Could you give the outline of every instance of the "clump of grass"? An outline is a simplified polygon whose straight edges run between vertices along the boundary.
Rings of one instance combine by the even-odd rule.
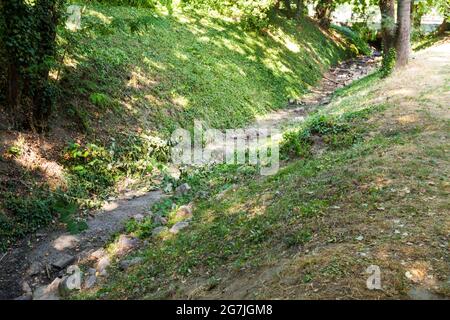
[[[142,179],[155,173],[159,174],[163,167],[163,163],[167,161],[169,156],[169,150],[166,142],[157,138],[145,135],[129,135],[114,139],[108,147],[92,143],[85,145],[81,145],[77,143],[71,143],[66,149],[64,153],[64,163],[68,170],[68,177],[69,185],[68,194],[79,200],[80,205],[89,207],[96,206],[90,199],[95,198],[101,201],[107,197],[114,189],[118,182],[126,177],[133,177]]]
[[[340,33],[344,36],[352,43],[354,50],[356,54],[369,55],[373,52],[372,51],[370,47],[366,41],[355,31],[349,28],[344,26],[340,26],[332,24],[330,28],[334,29]]]
[[[305,243],[309,242],[312,238],[312,232],[309,230],[301,230],[288,235],[285,239],[285,241],[289,247],[294,246],[307,244]]]
[[[7,192],[2,195],[2,205],[0,208],[0,251],[7,249],[12,244],[14,240],[39,229],[58,219],[67,226],[68,231],[72,233],[78,233],[86,228],[86,224],[77,218],[78,208],[76,204],[70,201],[59,191],[53,191],[42,186],[35,193],[30,196],[17,197],[15,193]]]
[[[388,52],[384,54],[382,62],[382,65],[380,70],[382,78],[384,78],[390,75],[393,71],[395,66],[396,60],[396,52],[395,48],[391,48]]]

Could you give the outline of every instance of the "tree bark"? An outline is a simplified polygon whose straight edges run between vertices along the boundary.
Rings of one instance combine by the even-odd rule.
[[[286,10],[288,14],[289,15],[292,11],[291,5],[291,1],[289,0],[284,0],[284,5]]]
[[[438,34],[440,35],[444,35],[446,31],[450,30],[449,13],[447,13],[444,17],[444,19],[442,23],[439,27],[438,30]]]
[[[14,62],[10,62],[8,66],[8,80],[7,87],[8,85],[7,92],[7,108],[10,113],[14,115],[14,112],[17,108],[19,104],[20,80],[20,76],[18,68]]]
[[[40,11],[39,17],[40,17],[37,27],[41,40],[38,45],[38,58],[35,63],[39,66],[39,70],[36,74],[35,85],[35,92],[32,97],[33,101],[32,116],[33,114],[33,126],[38,132],[42,132],[46,130],[48,119],[52,110],[52,94],[49,82],[50,67],[45,61],[46,59],[54,57],[56,53],[55,40],[56,42],[56,29],[58,21],[57,6],[57,1],[53,0],[37,0],[36,9]]]
[[[379,5],[382,19],[381,20],[382,45],[384,53],[388,53],[390,49],[394,47],[395,41],[395,0],[380,0]]]
[[[396,67],[403,67],[408,63],[410,51],[410,43],[411,21],[411,16],[410,12],[411,4],[411,0],[398,0],[397,17],[398,24],[397,31],[396,42],[395,46],[397,55]]]
[[[304,9],[304,0],[297,0],[296,17],[297,20],[299,20],[303,17]]]
[[[331,15],[334,7],[333,2],[332,0],[319,0],[316,7],[316,19],[318,19],[319,23],[320,26],[328,29],[331,23]]]

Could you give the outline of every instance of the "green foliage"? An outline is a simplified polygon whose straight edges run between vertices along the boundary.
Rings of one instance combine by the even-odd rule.
[[[312,232],[309,230],[305,230],[301,230],[293,233],[287,236],[285,239],[286,244],[290,247],[294,246],[303,245],[310,241],[312,238]]]
[[[45,128],[47,119],[50,115],[57,92],[53,84],[49,82],[48,76],[51,68],[55,66],[56,48],[56,29],[61,13],[60,9],[64,0],[41,0],[36,3],[22,0],[2,1],[0,8],[0,51],[7,57],[5,62],[8,68],[2,72],[8,72],[8,81],[1,84],[9,91],[7,105],[11,115],[15,118],[16,126],[24,125],[33,127],[40,131]]]
[[[369,55],[373,52],[372,51],[370,47],[366,41],[356,32],[348,27],[335,25],[334,24],[330,27],[343,35],[346,38],[355,46],[357,50],[357,54]]]
[[[345,121],[343,116],[339,117],[321,114],[312,116],[299,128],[287,131],[283,136],[283,140],[280,147],[280,152],[282,156],[290,158],[290,156],[299,157],[309,157],[313,141],[312,136],[315,135],[322,136],[327,138],[326,142],[333,144],[338,135],[348,132],[350,128],[348,123]]]
[[[260,30],[269,26],[271,18],[276,1],[274,0],[255,1],[251,0],[182,0],[182,3],[189,6],[207,8],[211,8],[227,16],[229,16],[239,20],[244,29],[249,30]]]
[[[313,134],[323,135],[336,134],[348,131],[349,129],[349,125],[341,120],[342,118],[327,115],[321,114],[323,115],[312,116],[308,122],[307,127],[310,133]]]
[[[77,234],[84,230],[88,227],[86,222],[75,215],[78,213],[78,208],[77,204],[68,201],[62,197],[58,197],[60,198],[54,203],[54,211],[58,213],[59,217],[59,221],[65,224],[68,231],[72,234]]]
[[[367,42],[376,40],[377,34],[377,29],[373,27],[369,26],[367,22],[354,22],[353,24],[352,22],[351,30],[359,35],[359,36],[363,41]]]
[[[311,148],[314,142],[313,136],[320,136],[325,146],[332,150],[347,148],[361,141],[365,127],[365,121],[372,113],[381,111],[387,106],[383,105],[352,111],[347,111],[340,114],[319,113],[311,116],[300,126],[289,130],[284,133],[280,148],[280,153],[282,157],[287,158],[307,158],[311,156]],[[355,90],[359,90],[380,77],[377,72],[352,84]],[[346,91],[341,91],[338,96],[352,95],[353,90],[349,87]]]
[[[395,67],[396,61],[396,52],[395,48],[391,48],[388,52],[384,54],[382,62],[381,71],[380,69],[383,79],[391,74]]]
[[[295,156],[296,157],[305,157],[309,156],[311,148],[312,143],[310,139],[310,131],[305,129],[306,130],[290,130],[284,133],[282,143],[280,148],[280,152],[283,157]]]
[[[238,127],[248,124],[257,116],[285,106],[287,98],[300,96],[321,77],[322,71],[346,55],[344,43],[336,43],[321,32],[308,20],[295,21],[274,17],[269,28],[271,33],[257,33],[243,30],[241,25],[217,13],[211,15],[202,7],[194,11],[186,9],[181,14],[178,10],[171,16],[154,14],[145,9],[114,7],[96,5],[87,7],[82,18],[82,30],[75,35],[61,30],[61,41],[71,43],[66,56],[78,62],[77,69],[62,67],[61,82],[65,98],[62,102],[76,119],[89,133],[91,125],[99,120],[124,127],[132,123],[146,129],[155,129],[165,136],[177,127],[191,128],[194,119],[199,119],[216,128]],[[90,95],[100,93],[110,97],[117,112],[110,114],[108,108],[93,110]],[[134,87],[126,84],[133,74],[138,75],[138,86]],[[139,26],[138,31],[132,32],[130,24],[133,20]]]
[[[92,93],[89,98],[92,104],[93,104],[101,108],[106,108],[107,106],[111,104],[111,100],[109,96],[105,94],[101,93]]]
[[[20,156],[22,153],[22,149],[18,146],[11,146],[12,147],[8,148],[8,151],[7,152],[12,155],[16,156]]]
[[[77,143],[72,143],[66,148],[64,156],[65,161],[65,165],[68,169],[70,186],[68,194],[78,199],[81,206],[96,206],[89,199],[94,196],[100,199],[105,199],[107,195],[111,193],[119,180],[128,177],[141,178],[145,176],[150,175],[161,168],[160,163],[168,161],[169,153],[168,147],[163,141],[156,138],[145,135],[130,135],[128,136],[120,136],[112,142],[108,148],[91,143],[83,146]]]
[[[115,6],[128,6],[140,8],[155,9],[156,5],[158,2],[158,0],[94,0],[99,3],[104,4]]]
[[[55,201],[52,197],[48,197],[45,193],[40,192],[39,194],[36,194],[31,197],[18,197],[14,194],[10,193],[5,193],[2,197],[3,201],[2,206],[4,212],[0,211],[0,251],[6,249],[14,239],[21,237],[28,233],[35,231],[51,222],[55,215],[54,206]]]
[[[67,198],[60,190],[52,191],[45,187],[40,187],[31,195],[19,196],[11,192],[7,192],[2,195],[2,205],[0,208],[0,251],[5,250],[14,240],[32,232],[34,232],[46,226],[53,221],[57,219],[66,225],[68,231],[74,234],[86,229],[87,225],[84,221],[77,218],[78,206]]]

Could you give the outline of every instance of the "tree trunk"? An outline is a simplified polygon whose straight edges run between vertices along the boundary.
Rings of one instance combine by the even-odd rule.
[[[442,23],[439,27],[438,30],[438,34],[440,35],[444,35],[446,31],[449,31],[450,29],[449,14],[447,13],[444,17],[444,19]]]
[[[380,0],[379,5],[382,18],[381,23],[382,45],[384,53],[388,53],[390,49],[394,47],[395,41],[395,0]]]
[[[32,97],[33,103],[32,113],[33,127],[39,132],[45,131],[52,109],[52,104],[53,96],[51,87],[49,83],[49,78],[50,68],[46,60],[53,59],[56,53],[56,48],[55,44],[56,38],[56,29],[58,21],[57,4],[57,0],[38,0],[36,4],[36,10],[39,10],[39,19],[36,27],[40,37],[40,41],[37,49],[38,53],[35,65],[39,66],[39,70],[36,74],[34,81],[35,92]]]
[[[292,11],[291,5],[291,1],[289,0],[284,0],[284,5],[286,10],[288,14],[289,15]]]
[[[333,2],[332,0],[320,0],[317,5],[316,8],[316,19],[318,19],[320,27],[329,28],[331,21],[331,15],[334,7]]]
[[[304,0],[297,0],[296,17],[297,20],[299,20],[303,17],[304,9]]]
[[[7,87],[8,85],[7,92],[7,110],[13,115],[19,104],[20,81],[20,76],[18,68],[14,62],[10,62],[8,66],[8,82]]]
[[[410,51],[410,43],[411,21],[411,16],[410,12],[411,0],[398,0],[397,19],[398,23],[397,31],[396,42],[395,46],[397,55],[396,67],[400,67],[405,66],[408,62]]]
[[[423,10],[420,10],[419,8],[419,4],[413,1],[411,4],[411,18],[412,24],[415,29],[419,29],[421,25],[421,22],[423,14]]]

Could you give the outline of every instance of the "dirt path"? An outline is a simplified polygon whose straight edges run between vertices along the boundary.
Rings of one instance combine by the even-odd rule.
[[[336,90],[350,84],[351,82],[359,79],[374,71],[379,65],[381,58],[377,55],[369,57],[365,56],[357,57],[343,62],[332,68],[325,74],[319,84],[300,100],[290,100],[287,108],[265,115],[257,119],[252,126],[256,126],[264,128],[276,128],[280,129],[284,127],[304,120],[304,117],[313,110],[329,104],[333,94]]]
[[[70,264],[76,264],[88,258],[94,252],[103,247],[113,234],[122,230],[124,221],[139,214],[144,215],[149,214],[149,207],[165,195],[160,191],[154,191],[144,194],[140,193],[128,194],[120,199],[106,204],[92,219],[87,221],[88,229],[77,235],[72,235],[64,231],[60,230],[47,233],[43,232],[30,236],[20,242],[14,250],[7,252],[1,262],[0,286],[0,299],[11,299],[21,296],[23,292],[23,282],[27,283],[33,291],[40,286],[48,283],[60,274],[62,270]]]
[[[155,191],[150,193],[127,195],[116,201],[107,204],[88,222],[88,229],[77,235],[72,235],[62,230],[42,232],[27,237],[18,243],[16,247],[0,257],[0,299],[13,299],[19,297],[26,299],[31,298],[31,292],[42,291],[43,287],[57,277],[61,276],[69,265],[81,263],[89,259],[92,254],[96,254],[105,245],[112,235],[122,230],[126,221],[133,216],[148,214],[150,207],[164,196],[163,192]],[[300,101],[290,101],[288,108],[272,113],[258,119],[252,126],[280,129],[285,126],[303,120],[307,113],[330,102],[332,93],[338,88],[345,86],[352,81],[360,78],[371,72],[377,65],[378,58],[370,57],[359,57],[344,62],[333,68],[325,74],[323,79],[317,87]],[[53,298],[42,294],[40,298]]]

